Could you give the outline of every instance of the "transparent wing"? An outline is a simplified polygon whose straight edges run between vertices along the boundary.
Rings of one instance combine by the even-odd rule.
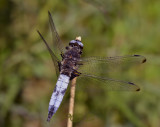
[[[83,73],[91,74],[99,76],[105,75],[104,76],[110,72],[116,70],[114,71],[118,71],[118,69],[122,69],[124,70],[129,67],[133,65],[140,64],[146,62],[146,58],[144,56],[138,55],[127,55],[129,56],[124,56],[108,57],[95,57],[83,58],[78,62],[79,66],[78,72]]]
[[[65,49],[63,44],[59,36],[54,23],[50,12],[48,11],[49,22],[51,31],[52,32],[52,36],[54,48],[56,51],[57,49],[61,52],[59,53],[62,54],[64,53],[64,49]]]
[[[93,75],[85,74],[81,74],[80,77],[84,77],[85,79],[86,80],[91,79],[91,81],[95,82],[93,83],[103,84],[101,85],[105,86],[106,91],[107,90],[116,91],[140,91],[140,88],[135,84],[131,82],[124,81],[111,79],[109,78],[100,77]]]
[[[43,37],[39,31],[37,31],[41,38],[45,44],[52,58],[52,60],[54,64],[56,72],[57,78],[59,76],[59,72],[60,62],[59,60],[53,52]]]

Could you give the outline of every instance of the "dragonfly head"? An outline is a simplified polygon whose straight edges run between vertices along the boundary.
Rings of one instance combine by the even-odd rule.
[[[75,40],[71,40],[69,43],[70,46],[79,46],[82,50],[83,48],[83,43],[81,41],[81,37],[79,36],[78,38],[77,36]]]

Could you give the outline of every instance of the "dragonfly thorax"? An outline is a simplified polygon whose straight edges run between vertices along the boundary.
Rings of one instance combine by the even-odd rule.
[[[73,43],[70,44],[70,45],[67,49],[63,56],[63,58],[61,62],[61,64],[60,73],[66,75],[70,77],[70,79],[72,79],[80,74],[75,74],[76,71],[77,73],[76,69],[77,71],[79,64],[78,66],[78,62],[81,56],[82,52],[83,49],[79,47],[81,46],[77,45],[79,46],[75,45],[79,43],[74,42],[76,43],[71,44]]]

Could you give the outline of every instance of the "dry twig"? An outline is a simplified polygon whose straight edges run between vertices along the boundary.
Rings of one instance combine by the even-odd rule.
[[[71,82],[70,96],[69,110],[68,116],[68,120],[67,127],[72,127],[73,118],[74,106],[75,90],[76,86],[76,78],[74,78]]]

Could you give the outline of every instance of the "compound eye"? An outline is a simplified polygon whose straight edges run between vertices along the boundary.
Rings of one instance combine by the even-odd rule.
[[[75,44],[77,42],[75,40],[71,40],[69,44]]]
[[[74,46],[79,46],[82,50],[83,48],[83,43],[81,41],[77,40],[71,40],[69,44],[69,45],[73,47]]]

